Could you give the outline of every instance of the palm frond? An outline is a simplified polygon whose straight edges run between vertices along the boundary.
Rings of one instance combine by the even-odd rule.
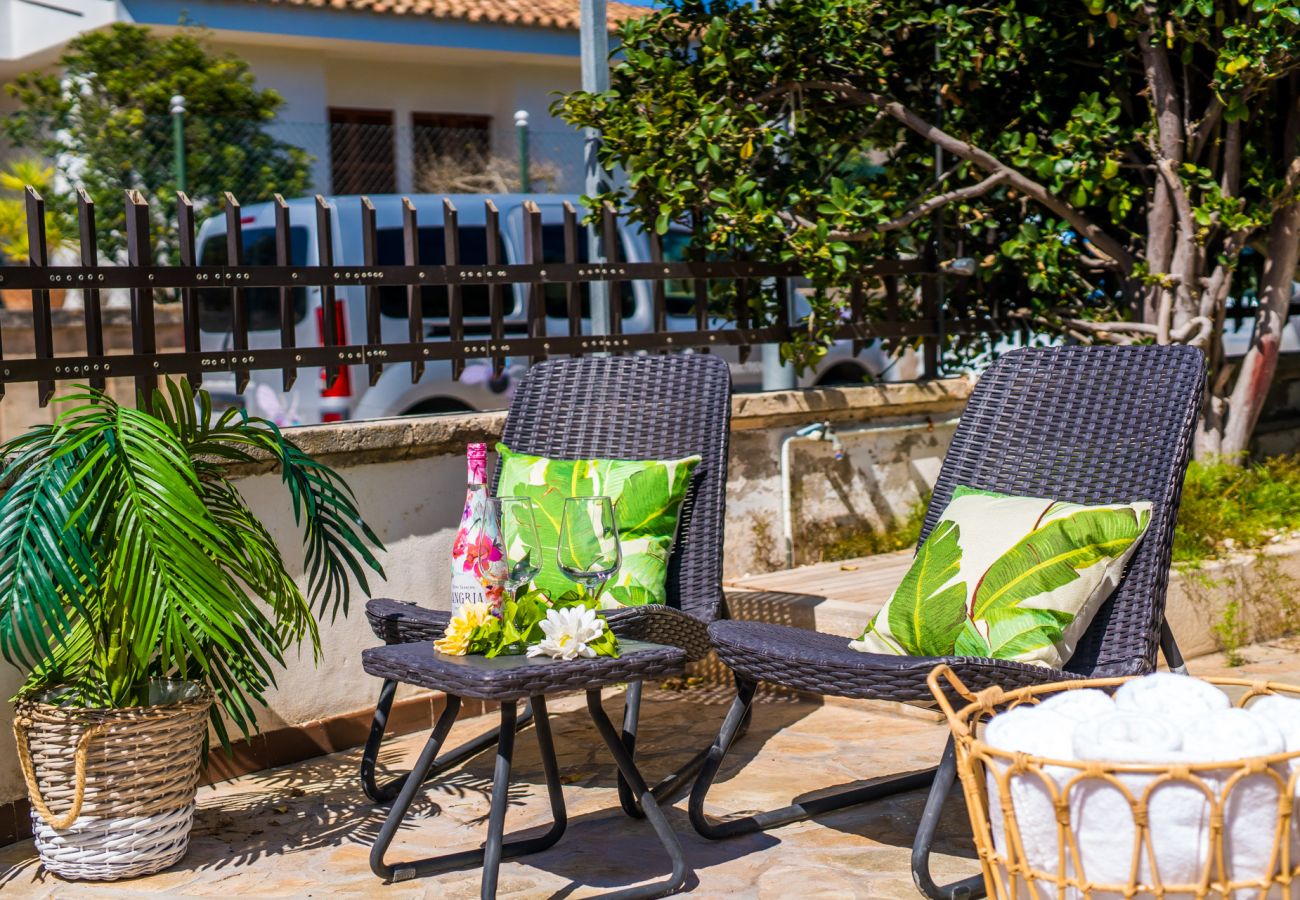
[[[346,609],[353,580],[367,591],[366,570],[383,573],[374,551],[383,547],[361,519],[354,496],[340,477],[302,452],[270,423],[231,410],[214,418],[209,398],[182,381],[155,395],[149,412],[120,406],[105,395],[88,389],[61,399],[72,405],[52,426],[40,426],[0,446],[9,488],[0,501],[0,654],[33,670],[23,692],[60,684],[84,704],[119,705],[140,702],[150,677],[177,677],[206,681],[217,696],[212,722],[223,745],[228,745],[227,721],[247,735],[256,727],[255,705],[262,705],[286,650],[307,640],[317,660],[321,645],[311,597],[323,611]],[[275,540],[225,476],[220,463],[270,457],[280,467],[306,548],[307,596],[290,575]]]

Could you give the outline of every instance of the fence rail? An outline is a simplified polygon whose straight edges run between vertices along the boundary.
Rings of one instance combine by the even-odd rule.
[[[51,265],[47,249],[44,200],[30,187],[25,191],[30,265],[0,267],[0,291],[25,290],[32,295],[34,358],[5,358],[0,332],[0,398],[6,383],[37,382],[39,405],[47,405],[58,381],[76,380],[102,387],[108,377],[130,377],[147,397],[163,375],[183,375],[200,384],[204,374],[234,372],[241,393],[252,370],[282,370],[286,392],[302,368],[324,368],[327,388],[344,366],[367,365],[372,385],[387,364],[409,364],[413,384],[429,361],[450,360],[458,378],[467,359],[492,358],[499,369],[511,355],[537,361],[553,355],[698,350],[734,345],[744,359],[752,346],[789,341],[801,325],[791,322],[788,280],[800,274],[792,265],[743,260],[667,261],[658,235],[648,236],[650,262],[622,262],[617,255],[618,241],[606,241],[606,261],[587,263],[578,259],[587,235],[575,209],[566,202],[563,213],[564,261],[542,262],[542,213],[531,200],[524,205],[524,263],[503,263],[496,240],[487,240],[487,264],[462,265],[457,210],[449,199],[443,199],[444,264],[421,263],[418,212],[408,199],[402,208],[403,265],[377,265],[376,209],[362,197],[363,265],[334,265],[330,204],[319,195],[315,201],[318,265],[292,265],[289,206],[278,194],[275,203],[275,265],[245,265],[239,203],[226,195],[226,264],[197,265],[195,209],[181,193],[177,222],[180,265],[159,265],[152,250],[147,200],[137,191],[126,192],[127,264],[97,265],[95,206],[83,190],[78,199],[80,265]],[[848,295],[850,315],[837,326],[836,337],[853,342],[854,354],[878,338],[923,338],[928,372],[935,372],[941,334],[987,330],[987,322],[941,322],[935,281],[942,274],[931,258],[885,261],[859,271]],[[85,354],[55,356],[49,292],[70,289],[84,292]],[[218,351],[201,349],[198,290],[217,288],[231,292],[231,349]],[[280,347],[249,348],[248,289],[278,288]],[[129,290],[132,345],[130,354],[104,353],[101,292]],[[337,342],[335,290],[346,286],[365,287],[365,340],[358,344]],[[321,346],[296,345],[292,291],[304,287],[321,288]],[[179,294],[184,349],[160,352],[155,339],[155,290]],[[624,333],[621,282],[651,284],[654,330]],[[379,289],[394,286],[406,288],[407,341],[387,343],[381,339]],[[609,284],[609,334],[583,334],[579,286],[597,282]],[[665,283],[680,280],[693,282],[694,330],[668,330]],[[488,286],[490,328],[486,336],[467,334],[462,290],[471,284]],[[447,287],[446,339],[427,340],[421,287]],[[709,308],[708,282],[729,281],[736,284],[727,314],[734,327],[717,328]],[[566,330],[548,334],[544,287],[565,285]],[[749,298],[769,278],[782,307],[767,321],[756,321]],[[523,319],[506,323],[504,291],[514,285],[527,285]],[[866,284],[879,280],[886,316],[870,319],[865,311]],[[485,201],[485,234],[497,234],[499,212],[490,200]],[[606,207],[597,231],[615,235],[619,213]],[[919,277],[920,291],[901,292],[900,279]]]

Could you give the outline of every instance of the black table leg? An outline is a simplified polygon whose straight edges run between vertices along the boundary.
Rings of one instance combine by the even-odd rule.
[[[678,892],[685,884],[689,871],[678,839],[637,768],[623,741],[606,714],[601,703],[601,690],[593,689],[587,691],[587,706],[593,721],[614,758],[621,776],[626,782],[646,819],[650,822],[672,862],[672,871],[668,879],[617,893],[619,898],[653,898],[667,896]]]
[[[384,861],[384,856],[423,782],[452,726],[460,705],[459,697],[448,695],[447,705],[384,823],[370,855],[371,869],[382,878],[396,882],[472,864],[483,866],[482,895],[486,899],[495,895],[500,860],[545,850],[557,842],[565,830],[567,819],[544,698],[535,696],[532,701],[540,752],[543,762],[554,822],[544,835],[517,841],[505,842],[503,836],[517,713],[516,701],[503,701],[501,708],[502,723],[495,770],[487,840],[483,849],[462,851],[414,861],[389,864]]]
[[[365,796],[376,804],[390,802],[399,794],[410,774],[402,775],[379,784],[377,777],[377,759],[393,703],[397,682],[391,679],[384,679],[360,766],[360,778]],[[495,744],[498,738],[499,727],[482,734],[436,759],[425,775],[426,779],[433,778],[477,755]],[[532,707],[526,707],[522,715],[517,717],[515,728],[517,733],[532,722]]]

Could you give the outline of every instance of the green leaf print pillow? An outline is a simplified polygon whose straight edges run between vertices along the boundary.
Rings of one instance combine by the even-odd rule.
[[[1077,643],[1120,580],[1126,564],[1150,523],[1151,502],[1089,506],[1054,500],[1006,495],[959,486],[898,588],[851,647],[859,651],[898,655],[991,657],[1060,668],[1072,655]]]
[[[532,497],[537,509],[537,523],[543,554],[541,571],[532,584],[555,598],[577,586],[560,572],[556,556],[564,499],[575,496],[611,496],[622,550],[622,564],[602,594],[602,606],[611,607],[665,603],[668,563],[677,528],[679,510],[700,457],[696,455],[676,460],[560,460],[518,453],[500,443],[496,445],[501,467],[496,496]]]

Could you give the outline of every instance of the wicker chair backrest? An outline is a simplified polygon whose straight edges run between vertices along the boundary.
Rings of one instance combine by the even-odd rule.
[[[709,623],[718,617],[721,605],[724,522],[731,407],[731,372],[726,362],[713,355],[682,355],[610,357],[546,361],[532,366],[519,384],[508,413],[502,441],[514,451],[557,458],[672,459],[699,453],[702,458],[680,513],[678,532],[669,568],[667,587],[668,604]],[[498,472],[491,477],[495,491]]]
[[[1090,503],[1148,500],[1154,504],[1152,522],[1116,591],[1096,616],[1065,670],[1091,676],[1138,674],[1154,670],[1163,617],[1177,511],[1195,423],[1201,402],[1205,361],[1200,351],[1186,346],[1135,347],[1066,347],[1012,351],[998,359],[977,383],[948,452],[927,511],[921,540],[931,531],[958,485],[1015,494]]]

